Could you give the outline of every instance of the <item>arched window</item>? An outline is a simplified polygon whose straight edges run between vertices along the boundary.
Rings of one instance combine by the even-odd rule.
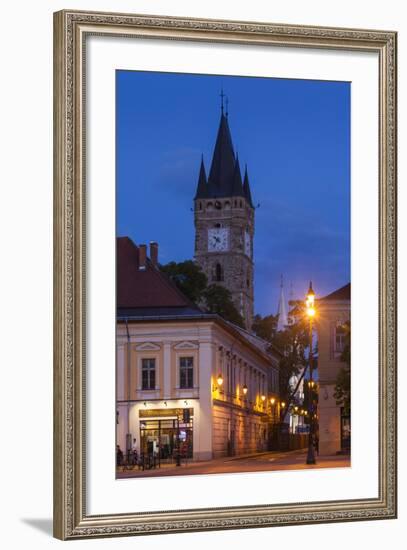
[[[212,279],[217,282],[221,282],[224,280],[224,276],[223,269],[220,263],[216,263],[214,267]]]

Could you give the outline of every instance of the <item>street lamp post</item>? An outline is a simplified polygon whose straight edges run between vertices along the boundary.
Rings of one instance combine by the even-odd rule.
[[[316,464],[314,441],[314,433],[315,429],[313,405],[312,393],[313,389],[313,352],[312,348],[313,344],[313,319],[315,315],[315,293],[312,287],[312,283],[311,281],[306,300],[307,312],[309,320],[309,371],[310,375],[309,382],[309,398],[308,405],[310,418],[307,456],[306,460],[306,464]]]

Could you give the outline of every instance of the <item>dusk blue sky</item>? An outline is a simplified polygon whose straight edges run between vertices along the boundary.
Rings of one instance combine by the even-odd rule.
[[[220,118],[220,92],[222,88],[229,99],[229,122],[234,148],[238,152],[242,170],[247,162],[254,204],[261,206],[255,211],[254,265],[255,312],[264,315],[277,312],[280,278],[283,273],[286,298],[289,298],[291,284],[295,298],[303,298],[311,278],[318,297],[325,295],[350,281],[350,83],[261,78],[122,71],[117,71],[117,235],[131,237],[136,244],[157,241],[159,245],[159,261],[163,263],[194,258],[193,198],[195,194],[202,153],[208,174]]]

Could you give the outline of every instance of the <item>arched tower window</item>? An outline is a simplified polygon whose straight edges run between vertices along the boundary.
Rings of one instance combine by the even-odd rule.
[[[224,273],[222,265],[219,263],[217,263],[214,267],[212,279],[217,282],[222,282],[224,279]]]

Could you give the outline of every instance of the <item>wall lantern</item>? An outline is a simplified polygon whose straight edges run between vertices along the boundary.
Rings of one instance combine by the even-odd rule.
[[[216,380],[218,385],[218,386],[213,385],[213,390],[214,392],[219,390],[220,392],[221,387],[223,384],[223,377],[221,373],[219,373]]]

